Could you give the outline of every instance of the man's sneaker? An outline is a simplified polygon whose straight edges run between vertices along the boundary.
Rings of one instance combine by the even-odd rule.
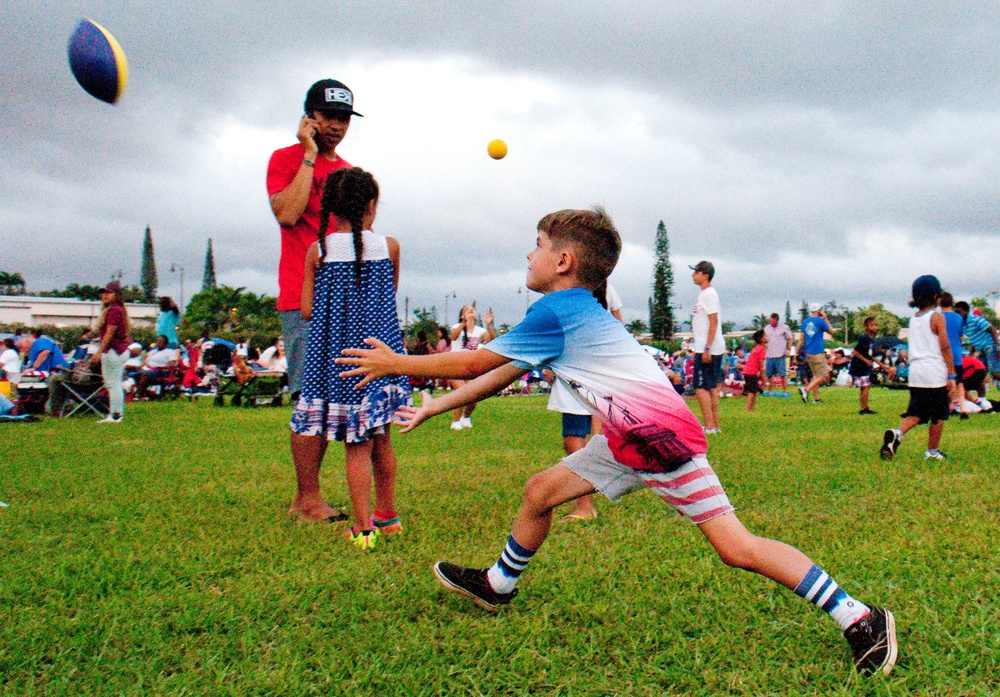
[[[844,634],[854,654],[855,667],[858,672],[869,675],[878,672],[889,675],[897,659],[898,647],[896,636],[894,618],[890,611],[871,606],[870,613],[845,630]]]
[[[460,420],[456,420],[451,422],[451,429],[456,431],[460,431],[463,427],[461,419]]]
[[[799,386],[799,393],[803,403],[808,403],[808,393],[804,386]]]
[[[462,416],[460,421],[462,428],[470,429],[474,427],[470,417],[466,416]]]
[[[98,423],[121,423],[124,418],[120,415],[109,414],[106,418],[100,420]]]
[[[884,441],[880,451],[880,455],[883,460],[892,460],[900,444],[900,438],[897,429],[887,429],[884,434]]]
[[[861,409],[858,413],[861,415],[874,415],[878,413],[874,411],[869,408],[864,408],[866,409]]]
[[[495,592],[488,581],[486,569],[472,569],[459,566],[439,560],[433,567],[433,571],[439,582],[447,588],[470,599],[478,605],[490,612],[497,612],[498,606],[508,604],[518,593],[516,587],[511,593],[503,594]]]
[[[380,531],[376,528],[369,531],[356,531],[352,528],[348,533],[348,542],[357,547],[364,550],[369,551],[376,546],[377,540],[380,535]]]
[[[929,449],[925,451],[924,460],[942,460],[946,458],[946,455],[937,449]]]

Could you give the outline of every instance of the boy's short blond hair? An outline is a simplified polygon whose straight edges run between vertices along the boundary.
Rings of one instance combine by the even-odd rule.
[[[621,238],[610,217],[602,207],[596,206],[591,210],[567,209],[548,214],[538,222],[538,230],[546,233],[556,246],[569,244],[576,254],[578,264],[577,277],[582,285],[593,290],[601,287],[615,268],[621,252]]]

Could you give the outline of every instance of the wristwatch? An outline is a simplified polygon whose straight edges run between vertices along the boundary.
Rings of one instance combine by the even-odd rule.
[[[305,157],[302,161],[302,164],[312,167],[316,166],[315,165],[315,161],[313,160],[307,159]]]

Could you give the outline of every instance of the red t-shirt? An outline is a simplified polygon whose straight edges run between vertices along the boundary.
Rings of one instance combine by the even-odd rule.
[[[961,379],[964,380],[971,378],[974,373],[979,370],[986,370],[986,366],[983,362],[971,355],[964,355],[962,362],[962,372]]]
[[[278,311],[300,310],[305,258],[309,246],[317,240],[320,220],[321,197],[327,176],[335,170],[352,167],[343,157],[332,161],[322,156],[317,156],[313,174],[313,184],[305,211],[298,221],[291,227],[281,226],[281,252],[278,271],[279,294],[277,304]],[[304,157],[304,148],[300,143],[275,151],[269,161],[266,180],[268,196],[272,196],[288,187],[298,172]],[[337,222],[331,219],[329,230],[336,230]]]
[[[746,359],[743,372],[744,376],[751,375],[759,375],[761,365],[766,353],[766,349],[764,344],[758,344],[751,350]]]
[[[126,329],[126,311],[120,304],[114,304],[109,306],[104,317],[104,322],[99,328],[99,336],[102,340],[107,326],[114,326],[115,330],[107,347],[108,350],[113,350],[119,355],[127,353],[130,342]]]

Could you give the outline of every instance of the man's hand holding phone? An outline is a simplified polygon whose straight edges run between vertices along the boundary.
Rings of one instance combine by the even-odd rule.
[[[304,114],[300,122],[297,137],[299,141],[305,149],[305,157],[309,159],[314,159],[318,153],[318,147],[315,138],[318,129],[316,121],[308,114]]]

